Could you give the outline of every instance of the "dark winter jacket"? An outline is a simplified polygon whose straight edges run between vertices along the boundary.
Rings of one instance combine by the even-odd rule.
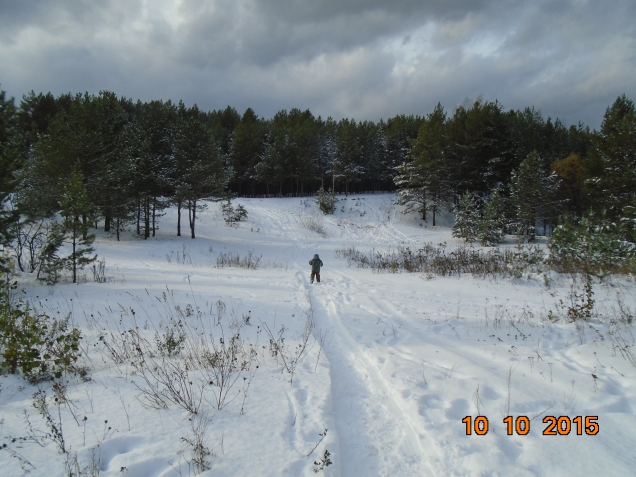
[[[320,273],[320,267],[323,266],[323,263],[318,256],[319,255],[315,255],[313,259],[309,261],[309,263],[312,267],[312,271],[318,273]]]

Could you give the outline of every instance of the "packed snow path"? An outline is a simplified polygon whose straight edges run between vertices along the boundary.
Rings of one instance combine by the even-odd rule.
[[[344,280],[340,278],[309,288],[309,297],[318,332],[325,335],[325,353],[329,361],[334,416],[340,444],[340,468],[342,476],[365,475],[415,475],[423,476],[431,474],[420,441],[409,421],[377,367],[350,335],[338,311],[338,301],[346,298],[341,291]]]
[[[174,237],[175,211],[167,211],[157,237],[144,242],[127,235],[121,243],[100,235],[96,244],[98,255],[106,259],[108,283],[61,284],[51,288],[23,281],[27,298],[55,317],[70,313],[91,347],[91,381],[70,380],[67,389],[76,413],[87,416],[85,427],[76,426],[68,408],[61,408],[66,439],[84,466],[98,443],[101,449],[100,476],[188,475],[189,450],[181,438],[191,436],[190,414],[174,406],[161,411],[142,407],[131,367],[113,365],[93,347],[100,330],[129,319],[134,310],[142,327],[161,332],[162,309],[157,304],[168,296],[186,320],[199,309],[211,314],[219,300],[227,306],[222,322],[226,333],[235,330],[258,350],[258,367],[241,411],[244,387],[238,390],[236,400],[222,410],[209,409],[212,421],[204,443],[213,451],[207,476],[314,476],[315,462],[329,450],[332,464],[318,470],[328,476],[516,476],[630,475],[636,467],[636,454],[631,450],[636,439],[636,368],[630,363],[634,334],[632,325],[600,319],[576,324],[548,319],[548,312],[562,313],[577,285],[568,278],[551,274],[518,279],[434,277],[411,274],[378,274],[350,267],[335,251],[354,246],[361,251],[383,251],[401,244],[416,248],[423,242],[458,244],[450,235],[448,216],[439,217],[434,229],[414,215],[402,215],[389,194],[342,197],[333,216],[322,216],[311,199],[241,199],[250,217],[236,229],[225,226],[216,203],[199,215],[196,240]],[[0,383],[1,438],[25,435],[22,413],[26,409],[38,429],[46,429],[30,402],[36,388],[15,377],[3,377]],[[262,323],[293,348],[309,314],[316,323],[309,351],[299,363],[293,380],[269,349]],[[618,299],[625,309],[636,310],[633,281],[615,280],[595,285],[596,309],[611,318],[619,318]],[[599,435],[544,435],[544,416],[598,416]],[[24,445],[19,449],[35,467],[30,475],[63,476],[65,459],[49,441],[44,447]],[[529,417],[532,427],[528,435],[508,435],[502,420],[507,415]],[[217,267],[224,256],[262,257],[257,270]],[[487,416],[491,425],[486,436],[466,435],[465,417]],[[309,261],[317,252],[325,263],[320,284],[309,285]],[[0,468],[21,476],[20,463],[1,452]],[[40,384],[52,396],[50,384]]]

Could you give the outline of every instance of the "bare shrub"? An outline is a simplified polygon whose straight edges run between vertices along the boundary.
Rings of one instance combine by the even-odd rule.
[[[66,477],[99,477],[101,470],[101,454],[99,446],[91,448],[91,455],[89,463],[85,466],[81,466],[79,462],[77,452],[68,453],[65,464]]]
[[[196,415],[205,400],[219,410],[234,401],[242,393],[237,384],[253,377],[253,364],[257,357],[257,346],[246,342],[239,334],[239,326],[231,336],[226,336],[222,323],[226,316],[226,304],[220,300],[213,303],[208,313],[200,309],[197,304],[182,306],[174,302],[172,293],[168,291],[153,300],[153,316],[162,316],[160,329],[155,329],[155,340],[147,339],[151,332],[148,322],[140,330],[134,310],[120,307],[121,317],[109,333],[103,327],[99,341],[106,356],[118,366],[131,364],[134,369],[134,374],[140,378],[133,381],[140,391],[139,400],[146,407],[163,409],[175,404]],[[131,319],[131,327],[123,326],[124,313]],[[246,318],[240,320],[241,325],[245,324]],[[208,329],[211,324],[215,330]],[[148,310],[142,309],[149,316]],[[247,387],[243,393],[245,398]]]
[[[236,252],[220,253],[217,257],[217,268],[232,267],[236,267],[246,269],[257,269],[263,255],[256,256],[251,250],[246,255],[242,257]]]
[[[100,283],[106,283],[106,277],[105,275],[106,261],[104,257],[103,259],[95,261],[92,266],[93,277],[95,282]]]
[[[142,404],[154,408],[166,408],[171,404],[175,404],[185,409],[193,414],[197,414],[203,400],[213,405],[217,409],[222,409],[240,395],[240,390],[233,392],[236,384],[244,374],[248,374],[256,355],[256,348],[247,344],[236,334],[228,339],[222,337],[217,341],[209,334],[187,327],[188,331],[183,344],[185,358],[181,360],[170,358],[147,357],[136,369],[136,373],[142,377],[144,383],[135,383],[141,392]],[[207,398],[210,390],[213,398]]]
[[[173,317],[169,317],[168,321],[165,325],[163,333],[155,332],[155,343],[159,354],[163,356],[177,356],[183,349],[186,336],[183,323],[180,321],[177,322]]]
[[[33,396],[33,407],[38,411],[45,421],[49,432],[44,435],[44,437],[52,440],[57,446],[60,451],[65,454],[68,452],[66,446],[65,437],[64,439],[61,415],[61,404],[58,399],[55,400],[56,404],[58,417],[56,418],[51,415],[46,398],[46,393],[42,390],[38,390]]]
[[[324,226],[322,217],[314,215],[310,215],[304,216],[302,215],[298,217],[298,222],[300,226],[306,229],[314,232],[324,237],[327,235]]]
[[[180,439],[190,447],[190,459],[187,461],[189,469],[196,475],[211,469],[209,458],[213,454],[209,448],[205,446],[204,441],[207,430],[211,422],[206,411],[199,416],[192,417],[191,422],[192,436],[184,437]]]
[[[286,343],[284,335],[286,329],[283,325],[275,336],[267,324],[261,321],[261,323],[269,338],[269,349],[271,356],[276,358],[277,362],[282,362],[284,368],[291,376],[290,381],[293,385],[293,379],[297,365],[310,350],[309,341],[315,326],[315,321],[311,310],[306,316],[304,326],[302,331],[298,337],[298,344],[292,348]]]
[[[104,331],[99,337],[99,341],[106,356],[112,360],[117,365],[131,362],[134,367],[137,362],[139,367],[144,360],[146,352],[152,348],[150,342],[141,336],[137,327],[126,329],[120,324],[116,324],[114,330]]]
[[[614,353],[618,352],[626,360],[633,366],[636,367],[636,357],[632,351],[632,350],[636,344],[636,341],[630,329],[622,326],[618,323],[611,325],[609,331],[609,335],[612,347]]]
[[[416,250],[403,246],[383,252],[373,250],[367,254],[350,247],[336,250],[336,257],[347,260],[350,266],[354,265],[360,268],[369,268],[375,272],[383,272],[398,273],[402,272],[417,273],[445,276],[458,276],[466,274],[483,277],[491,275],[509,276],[519,278],[525,273],[540,271],[545,263],[543,251],[538,247],[534,246],[511,249],[495,249],[486,251],[469,247],[460,247],[448,249],[445,243],[435,245],[431,243],[427,243]]]
[[[140,401],[144,406],[157,409],[167,409],[172,402],[193,414],[197,414],[202,401],[205,387],[201,382],[193,380],[187,367],[180,361],[164,359],[158,360],[153,360],[145,362],[136,369],[138,375],[143,379],[143,383],[134,383],[141,392],[141,397]]]

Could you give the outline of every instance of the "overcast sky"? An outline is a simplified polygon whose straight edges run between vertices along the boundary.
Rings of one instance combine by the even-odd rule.
[[[401,114],[428,114],[439,101],[447,111],[481,95],[487,100],[499,100],[506,109],[534,106],[546,116],[559,117],[568,125],[580,120],[597,129],[607,106],[623,93],[636,101],[636,0],[497,0],[39,0],[0,0],[0,88],[18,99],[30,90],[55,93],[109,90],[132,99],[171,99],[208,110],[234,106],[240,113],[251,106],[260,117],[271,118],[278,109],[308,108],[316,115],[375,120]]]

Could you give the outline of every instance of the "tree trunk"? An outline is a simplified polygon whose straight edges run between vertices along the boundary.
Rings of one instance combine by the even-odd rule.
[[[191,231],[192,229],[192,217],[191,202],[192,201],[188,200],[188,213],[189,225]]]
[[[111,214],[106,214],[105,216],[104,231],[106,232],[110,232],[111,227],[111,223],[112,219],[110,215]]]
[[[137,209],[137,225],[136,230],[138,237],[140,234],[140,229],[141,209],[141,199],[142,198],[138,197]]]
[[[191,232],[191,238],[194,239],[195,239],[195,231],[196,211],[196,200],[194,200],[193,203],[192,213]]]
[[[77,283],[76,271],[77,267],[76,262],[76,231],[74,226],[72,241],[72,245],[73,251],[72,255],[73,269],[73,283]]]
[[[153,200],[152,211],[152,236],[155,237],[155,233],[156,229],[155,225],[156,221],[156,198],[155,196]]]
[[[181,205],[181,200],[178,200],[177,204],[178,208],[178,213],[177,232],[177,236],[181,236],[181,209],[182,203]]]
[[[146,197],[144,207],[144,223],[145,227],[144,234],[144,238],[146,239],[150,237],[150,201],[149,197]]]

